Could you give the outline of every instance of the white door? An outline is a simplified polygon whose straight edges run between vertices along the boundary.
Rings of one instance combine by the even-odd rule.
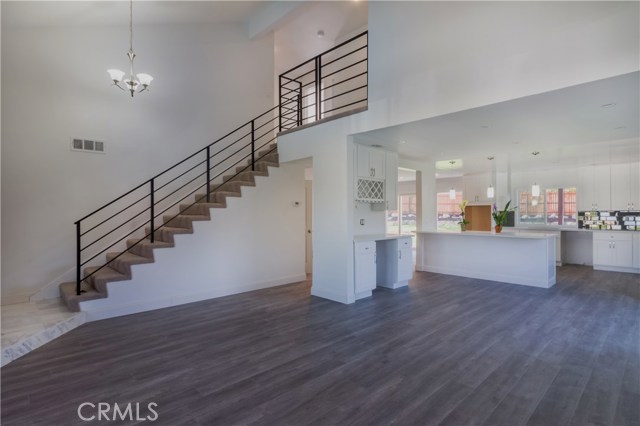
[[[305,258],[305,271],[307,274],[311,274],[313,269],[312,228],[312,180],[306,180],[305,183],[305,245],[306,249]]]
[[[612,251],[614,253],[613,266],[623,267],[627,267],[629,268],[633,267],[633,248],[631,239],[625,240],[620,240],[618,239],[612,243],[615,245]]]

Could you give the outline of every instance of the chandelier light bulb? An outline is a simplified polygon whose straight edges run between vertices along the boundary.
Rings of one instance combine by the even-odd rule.
[[[492,199],[493,199],[495,195],[495,191],[493,187],[490,185],[487,189],[487,198]]]
[[[455,189],[451,188],[453,189],[450,189],[449,193],[449,197],[451,200],[455,200],[456,198],[456,193]]]
[[[122,71],[117,69],[108,69],[107,71],[111,79],[112,80],[116,83],[117,83],[121,82],[125,74],[126,73]]]

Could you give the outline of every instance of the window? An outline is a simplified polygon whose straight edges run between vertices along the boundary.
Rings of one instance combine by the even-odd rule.
[[[461,226],[457,224],[461,219],[459,203],[462,203],[463,197],[463,193],[456,190],[456,196],[454,200],[450,199],[449,192],[445,192],[437,193],[437,231],[459,231]]]
[[[537,225],[564,226],[577,224],[576,188],[571,187],[569,188],[548,188],[542,192],[540,197],[533,197],[529,191],[522,191],[518,193],[518,224]]]
[[[390,234],[399,235],[412,235],[416,230],[416,216],[417,212],[416,205],[416,194],[404,194],[399,196],[398,203],[398,210],[388,210],[386,213],[386,232]]]

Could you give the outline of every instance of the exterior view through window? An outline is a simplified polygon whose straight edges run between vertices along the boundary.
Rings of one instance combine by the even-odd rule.
[[[463,197],[463,193],[460,191],[456,191],[456,197],[452,200],[449,195],[449,192],[441,192],[437,193],[437,231],[459,231],[461,226],[457,223],[461,221],[460,209],[459,205],[462,203]]]
[[[538,197],[533,197],[529,191],[521,191],[518,195],[518,209],[517,214],[519,224],[536,225],[569,226],[577,226],[577,213],[576,188],[570,187],[568,188],[548,188],[540,193],[542,194]]]

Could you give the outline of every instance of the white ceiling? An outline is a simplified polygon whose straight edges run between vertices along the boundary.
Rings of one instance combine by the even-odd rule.
[[[482,173],[490,170],[494,163],[486,158],[492,156],[497,164],[523,170],[541,170],[584,165],[636,161],[640,158],[639,119],[640,72],[628,74],[527,97],[355,135],[356,142],[372,145],[377,144],[399,152],[401,158],[423,161],[442,161],[457,160],[456,167],[438,171],[439,178]],[[541,153],[536,156],[532,155],[533,150]],[[608,107],[602,107],[607,104],[615,104]]]
[[[26,1],[3,1],[2,10],[2,25],[10,27],[86,26],[103,26],[128,25],[129,13],[129,1],[122,0],[102,1]],[[134,24],[173,24],[196,23],[237,23],[246,21],[265,1],[163,1],[142,1],[136,0],[133,4]]]

